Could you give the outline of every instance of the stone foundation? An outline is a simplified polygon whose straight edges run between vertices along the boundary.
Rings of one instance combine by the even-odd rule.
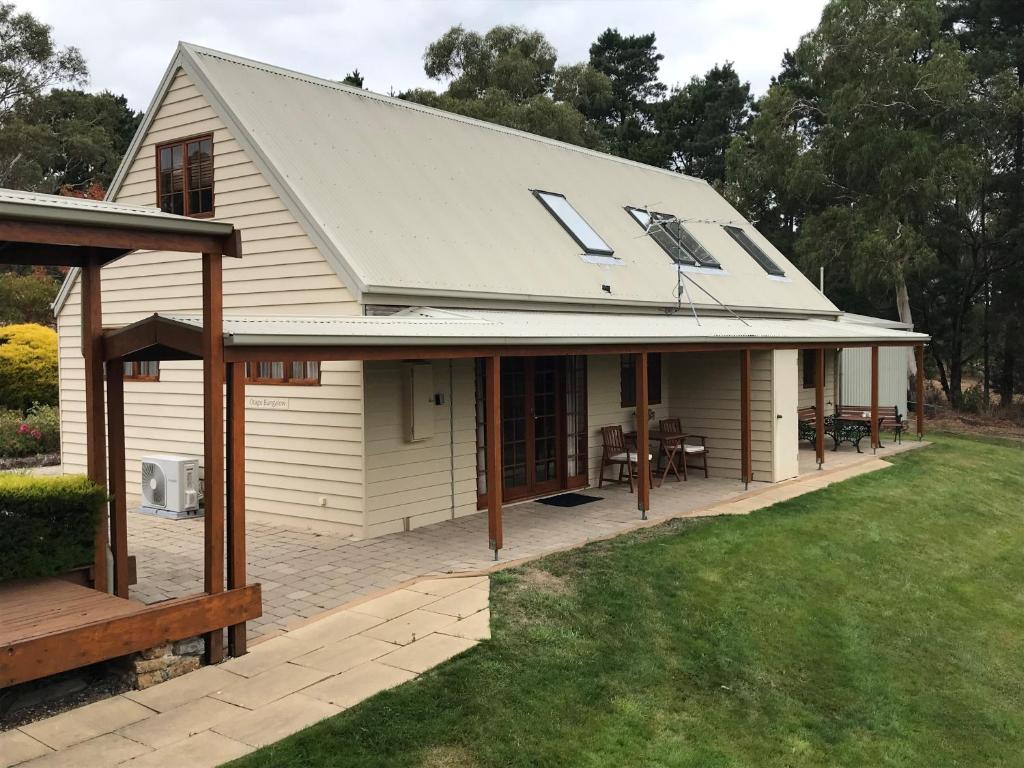
[[[195,670],[201,666],[204,652],[204,642],[200,636],[165,644],[134,654],[131,661],[131,672],[135,688],[144,689]]]

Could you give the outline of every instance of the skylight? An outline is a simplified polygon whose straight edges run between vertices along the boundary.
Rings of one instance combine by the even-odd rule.
[[[730,236],[770,275],[783,277],[785,274],[784,270],[777,264],[757,245],[753,241],[745,231],[739,227],[728,225],[723,225],[723,227]]]
[[[720,264],[690,233],[676,217],[669,214],[653,212],[633,207],[626,207],[627,211],[650,235],[674,261],[680,264],[721,269]]]
[[[534,195],[557,220],[587,254],[606,256],[612,256],[614,251],[596,232],[573,207],[567,200],[564,195],[537,190],[533,190]]]

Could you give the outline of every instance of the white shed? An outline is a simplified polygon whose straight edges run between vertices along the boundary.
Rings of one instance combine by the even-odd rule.
[[[913,350],[909,347],[881,347],[879,351],[879,406],[896,405],[902,415],[907,415],[907,394],[909,378],[909,363]],[[840,401],[842,405],[869,405],[871,398],[870,376],[871,372],[870,348],[844,348],[841,352],[839,364],[840,388]],[[907,331],[913,330],[913,324],[844,312],[839,318],[840,322]]]

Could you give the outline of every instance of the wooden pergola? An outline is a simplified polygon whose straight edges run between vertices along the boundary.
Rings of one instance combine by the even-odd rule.
[[[91,585],[96,597],[83,599],[52,579],[28,583],[0,592],[0,600],[17,600],[18,617],[0,637],[0,687],[142,650],[165,642],[205,635],[207,660],[212,664],[224,658],[223,628],[228,628],[230,654],[246,653],[245,621],[262,615],[260,585],[245,583],[244,475],[234,470],[245,443],[229,438],[225,488],[224,363],[222,277],[223,257],[241,257],[240,236],[231,224],[172,216],[157,211],[90,201],[13,193],[0,196],[0,264],[66,266],[78,271],[81,299],[82,354],[84,358],[87,476],[108,490],[111,501],[95,530]],[[147,606],[130,600],[126,513],[123,362],[135,359],[202,359],[203,365],[204,435],[204,593]],[[104,331],[101,295],[102,267],[136,250],[201,253],[204,327],[197,344],[173,336],[156,338],[145,348],[126,350],[117,346],[118,332]],[[228,365],[228,399],[234,414],[242,407],[244,382],[239,364]],[[113,580],[108,584],[108,547],[112,550]],[[242,433],[232,421],[231,436]]]

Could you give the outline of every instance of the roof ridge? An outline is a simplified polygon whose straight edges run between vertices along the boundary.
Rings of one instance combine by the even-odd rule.
[[[363,88],[358,88],[340,82],[223,51],[182,41],[178,44],[194,57],[201,55],[272,74],[292,79],[354,96],[365,98],[395,107],[402,108],[516,137],[533,141],[561,149],[580,153],[636,168],[667,175],[691,183],[710,186],[705,180],[667,169],[661,168],[585,147],[451,112],[410,101],[403,100]]]

